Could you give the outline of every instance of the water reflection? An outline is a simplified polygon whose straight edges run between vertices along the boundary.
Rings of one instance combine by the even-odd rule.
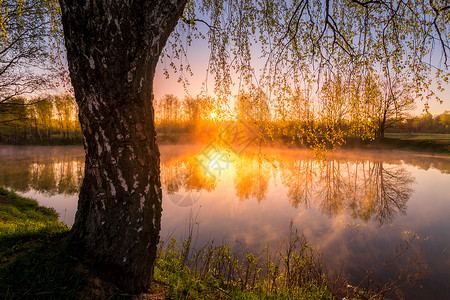
[[[188,207],[194,205],[199,199],[202,190],[211,191],[215,189],[217,182],[213,177],[205,176],[200,168],[196,167],[197,165],[192,158],[184,161],[175,160],[166,163],[162,162],[161,165],[161,181],[162,189],[167,192],[168,197],[175,205],[183,207]]]
[[[232,184],[226,187],[229,194],[233,188],[235,197],[241,201],[254,199],[259,203],[267,197],[271,182],[275,185],[279,183],[285,188],[286,197],[293,208],[305,208],[318,207],[323,214],[332,217],[346,214],[363,222],[375,221],[380,226],[387,223],[392,223],[397,216],[406,214],[408,201],[413,193],[414,177],[405,168],[404,160],[391,156],[387,158],[358,156],[353,153],[330,155],[327,160],[316,160],[309,152],[289,151],[281,152],[271,149],[247,151],[239,156],[222,151],[220,155],[205,155],[205,150],[199,150],[188,156],[167,156],[162,146],[161,177],[162,187],[172,202],[183,207],[194,205],[199,200],[201,192],[213,192],[225,178],[231,178]],[[82,182],[84,167],[84,158],[82,149],[78,147],[64,147],[57,150],[51,147],[12,147],[2,146],[0,153],[0,185],[22,193],[33,191],[49,196],[58,195],[77,195]],[[422,169],[437,168],[443,173],[449,173],[450,167],[448,160],[430,160],[409,156],[409,163]],[[219,167],[225,160],[228,165]]]
[[[61,195],[73,195],[79,192],[84,174],[84,157],[83,150],[78,147],[68,147],[62,151],[53,151],[56,149],[49,147],[30,147],[16,148],[3,146],[0,155],[0,185],[15,191],[23,193],[33,190],[48,196]]]
[[[406,214],[407,203],[413,192],[412,186],[414,179],[410,172],[406,170],[402,164],[387,164],[380,160],[356,159],[351,160],[331,157],[326,160],[318,160],[308,155],[300,158],[286,156],[263,154],[259,151],[253,152],[249,151],[237,157],[227,158],[230,166],[221,169],[219,173],[212,175],[211,168],[217,164],[214,160],[199,163],[197,156],[185,157],[161,164],[163,190],[167,191],[169,197],[180,197],[188,192],[213,191],[221,180],[231,176],[236,197],[241,201],[245,200],[254,199],[259,203],[265,199],[269,189],[269,184],[271,180],[275,182],[280,181],[283,186],[287,188],[287,197],[290,204],[295,208],[302,206],[309,208],[313,205],[317,205],[322,213],[331,217],[347,214],[366,223],[373,219],[380,226],[386,223],[391,223],[396,216]]]
[[[235,165],[235,173],[233,181],[236,195],[240,200],[255,199],[259,202],[266,198],[267,190],[268,192],[269,181],[271,173],[275,171],[275,169],[273,165],[259,153],[255,155],[242,155]]]
[[[310,159],[284,162],[281,171],[281,181],[288,189],[289,202],[297,209],[301,204],[308,209],[312,203],[318,204],[323,213],[330,216],[335,216],[348,213],[355,219],[359,219],[367,222],[372,218],[378,221],[379,225],[392,222],[396,215],[402,215],[406,213],[407,202],[413,193],[412,184],[414,180],[410,172],[406,171],[402,165],[387,165],[380,161],[373,161],[363,160],[355,162],[338,160],[316,161]]]

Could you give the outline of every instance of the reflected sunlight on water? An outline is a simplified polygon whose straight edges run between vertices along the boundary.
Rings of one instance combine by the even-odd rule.
[[[265,247],[277,248],[288,234],[291,220],[313,246],[323,253],[323,259],[330,273],[335,275],[342,270],[346,274],[351,274],[351,280],[357,282],[366,276],[366,271],[382,263],[408,240],[413,240],[408,253],[412,257],[422,250],[424,263],[428,265],[428,275],[421,285],[408,291],[418,298],[433,294],[435,298],[445,298],[450,295],[450,260],[448,254],[450,247],[450,158],[421,155],[406,152],[340,151],[328,156],[326,160],[316,160],[310,151],[302,150],[280,150],[272,148],[247,149],[239,155],[216,147],[162,145],[161,150],[161,178],[163,197],[162,237],[185,238],[190,217],[196,222],[195,244],[200,247],[212,239],[219,243],[226,242],[236,248],[258,252]],[[82,182],[84,167],[83,149],[79,147],[23,147],[1,146],[0,151],[0,185],[38,200],[41,204],[55,208],[64,222],[72,225],[75,215],[77,194]],[[402,264],[374,272],[375,277],[393,275]]]

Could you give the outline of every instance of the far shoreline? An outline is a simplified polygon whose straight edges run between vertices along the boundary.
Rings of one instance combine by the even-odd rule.
[[[356,138],[346,138],[344,143],[338,146],[334,149],[326,149],[331,152],[341,150],[375,150],[402,151],[411,153],[423,154],[446,157],[450,157],[450,138],[446,139],[422,139],[390,137],[386,137],[380,140],[363,140]],[[157,136],[157,143],[159,146],[172,145],[199,145],[199,147],[209,144],[211,141],[204,141],[192,142],[196,138],[189,135],[182,137],[171,137]],[[73,141],[69,143],[62,143],[59,141],[50,142],[49,141],[42,143],[0,143],[0,146],[37,147],[83,147],[82,141]],[[313,150],[306,145],[298,141],[286,142],[279,139],[268,143],[262,144],[262,147],[267,147],[283,149]],[[405,134],[403,136],[407,137],[409,135]],[[431,136],[434,134],[425,134]],[[253,147],[259,147],[255,145]]]

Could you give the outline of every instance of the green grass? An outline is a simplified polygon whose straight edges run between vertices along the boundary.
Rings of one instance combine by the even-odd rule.
[[[346,139],[346,143],[341,146],[341,148],[359,149],[360,148],[364,149],[385,150],[395,150],[419,152],[423,153],[445,155],[450,155],[450,134],[416,134],[394,133],[385,134],[385,138],[380,140],[367,140],[361,141],[360,139],[352,137]]]
[[[83,271],[75,269],[79,263],[71,254],[71,246],[66,238],[70,228],[57,220],[58,214],[52,209],[39,206],[36,201],[24,198],[0,188],[0,299],[7,299],[31,298],[36,299],[78,299],[87,283]]]
[[[40,244],[52,238],[63,234],[69,231],[68,227],[62,223],[58,222],[58,214],[52,209],[39,206],[36,201],[30,199],[24,198],[0,188],[0,254],[1,258],[0,262],[0,266],[9,262],[12,258],[23,250],[28,248],[29,244]]]
[[[123,294],[112,286],[102,282],[95,275],[95,270],[88,269],[76,258],[75,247],[68,237],[70,228],[58,221],[56,212],[52,209],[39,206],[36,201],[24,198],[0,188],[0,299],[42,299],[123,298]],[[268,255],[264,260],[249,253],[239,256],[226,245],[201,249],[186,256],[189,251],[185,243],[177,247],[175,242],[168,245],[161,244],[155,266],[154,281],[151,289],[153,293],[166,296],[167,299],[212,299],[216,298],[235,299],[331,299],[332,295],[328,290],[320,267],[306,252],[310,249],[303,244],[299,244],[304,252],[302,269],[291,268],[290,277],[285,277]],[[300,259],[299,252],[292,259]],[[187,265],[195,260],[196,265]]]
[[[382,140],[374,143],[375,147],[381,146],[382,147],[386,147],[391,149],[411,151],[438,154],[450,155],[450,140],[438,139],[413,138],[409,139],[395,138],[387,137]]]
[[[311,248],[300,238],[294,235],[293,243],[288,243],[287,250],[283,255],[271,254],[268,250],[257,256],[247,252],[236,253],[227,245],[214,246],[212,242],[207,246],[198,250],[189,249],[190,239],[179,245],[173,240],[167,245],[162,245],[156,262],[154,278],[166,286],[166,296],[170,299],[334,299],[332,293],[328,290],[327,283],[320,264],[316,260]]]

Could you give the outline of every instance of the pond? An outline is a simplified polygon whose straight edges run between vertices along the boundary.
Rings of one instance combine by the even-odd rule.
[[[310,244],[321,253],[327,272],[335,276],[340,273],[350,275],[350,284],[357,285],[369,272],[375,281],[398,278],[399,274],[419,275],[424,278],[412,288],[402,289],[406,298],[423,299],[450,299],[450,157],[391,151],[356,151],[344,150],[328,155],[325,160],[315,158],[312,152],[298,149],[248,148],[238,154],[211,145],[161,145],[161,178],[163,194],[162,238],[184,238],[189,230],[189,222],[194,224],[196,246],[201,247],[213,239],[217,244],[227,243],[237,249],[244,249],[258,253],[267,246],[276,250],[288,236],[290,223],[304,235]],[[0,185],[36,200],[42,205],[55,208],[63,222],[72,226],[76,210],[77,194],[82,182],[84,167],[84,155],[82,147],[26,147],[0,146]]]

